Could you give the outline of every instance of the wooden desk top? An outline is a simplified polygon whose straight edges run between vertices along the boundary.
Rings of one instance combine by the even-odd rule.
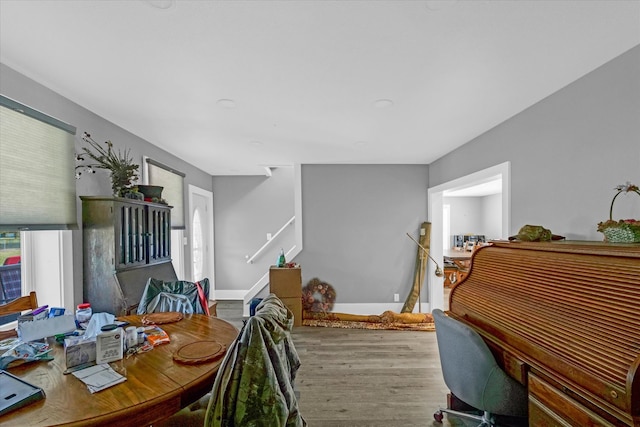
[[[471,258],[473,252],[471,251],[459,251],[451,249],[448,249],[443,251],[443,256],[444,258],[448,258],[453,260],[457,259],[458,260],[466,260]]]
[[[146,353],[141,353],[110,364],[114,369],[127,377],[127,381],[92,395],[84,383],[72,375],[64,375],[65,365],[63,347],[53,343],[54,360],[47,362],[35,362],[9,368],[8,371],[30,383],[45,389],[46,399],[0,416],[0,426],[37,426],[54,425],[77,426],[89,425],[131,426],[149,425],[174,413],[210,391],[222,358],[212,362],[195,365],[183,365],[173,361],[173,355],[182,345],[201,340],[214,340],[229,347],[238,334],[236,327],[221,319],[196,314],[187,316],[179,322],[160,325],[170,336],[170,343],[160,345]],[[127,316],[118,318],[140,327],[141,316]]]

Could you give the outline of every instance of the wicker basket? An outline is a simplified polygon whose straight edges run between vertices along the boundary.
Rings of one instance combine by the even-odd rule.
[[[614,221],[612,217],[613,215],[613,208],[616,198],[623,192],[634,192],[640,196],[640,191],[637,186],[627,183],[627,185],[617,187],[618,191],[611,202],[610,211],[610,216],[609,220],[598,224],[598,231],[603,233],[605,237],[605,241],[615,243],[640,243],[640,221],[631,219],[625,220]]]

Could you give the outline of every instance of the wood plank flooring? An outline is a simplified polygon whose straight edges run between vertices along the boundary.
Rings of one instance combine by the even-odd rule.
[[[446,416],[443,423],[434,422],[433,414],[438,408],[446,404],[447,389],[442,378],[435,332],[357,330],[301,326],[294,329],[292,336],[302,364],[295,382],[300,395],[299,404],[300,410],[310,427],[354,427],[465,426],[478,424]],[[218,316],[241,327],[242,315],[240,302],[220,301],[218,307]]]
[[[418,426],[441,425],[433,422],[433,412],[446,403],[447,388],[443,383],[434,332],[353,330],[330,328],[301,327],[295,329],[292,335],[302,363],[296,381],[296,386],[300,393],[299,405],[302,414],[311,426]]]

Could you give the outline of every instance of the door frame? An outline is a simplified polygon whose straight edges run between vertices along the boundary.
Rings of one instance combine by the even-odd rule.
[[[188,185],[189,203],[189,229],[191,232],[188,238],[191,243],[189,246],[190,250],[190,271],[192,279],[193,280],[192,240],[193,224],[192,224],[194,204],[193,199],[194,194],[201,196],[207,199],[207,209],[210,214],[205,218],[208,222],[209,235],[206,243],[210,249],[208,252],[209,256],[207,261],[210,269],[209,273],[210,291],[210,299],[215,300],[215,266],[214,262],[215,258],[214,253],[214,221],[213,198],[213,192],[201,188],[191,184]]]
[[[437,260],[443,260],[442,239],[443,193],[448,190],[455,190],[465,188],[495,179],[496,176],[500,176],[502,180],[502,239],[507,239],[510,228],[510,161],[503,163],[469,174],[428,189],[428,219],[431,223],[431,234],[430,255]],[[428,295],[431,312],[434,308],[444,309],[444,299],[443,278],[435,277],[435,266],[429,263],[427,277],[429,277]]]

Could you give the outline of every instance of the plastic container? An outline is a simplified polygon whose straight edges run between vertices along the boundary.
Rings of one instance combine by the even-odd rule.
[[[130,349],[137,346],[138,344],[138,335],[137,330],[138,328],[134,326],[130,326],[125,329],[125,348]]]
[[[112,362],[123,358],[123,332],[121,328],[114,324],[109,324],[101,327],[101,331],[96,338],[96,363],[99,364]]]
[[[83,303],[78,305],[76,310],[75,317],[78,327],[85,330],[92,316],[92,309],[90,303]]]
[[[145,335],[144,328],[142,327],[138,327],[137,330],[137,344],[139,345],[143,345],[145,341]]]

